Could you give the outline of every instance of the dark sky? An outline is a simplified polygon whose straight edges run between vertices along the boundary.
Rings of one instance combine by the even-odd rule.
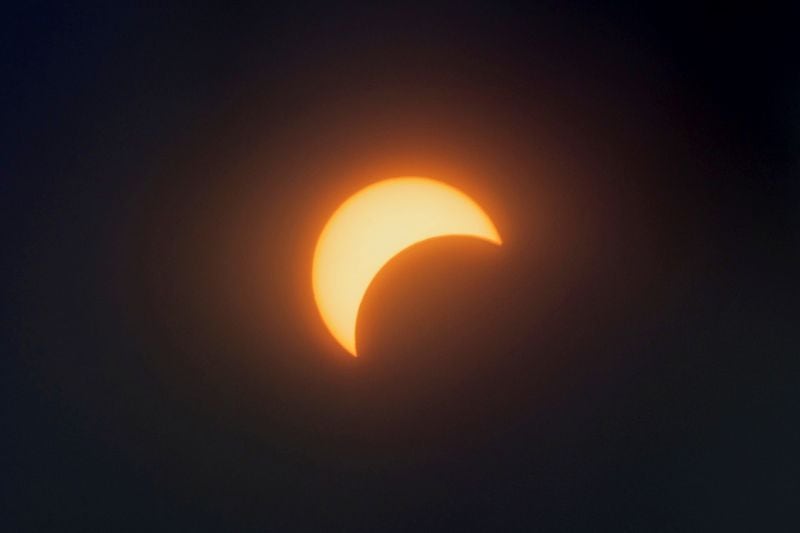
[[[800,67],[796,9],[679,6],[512,4],[432,1],[421,7],[200,2],[186,8],[31,4],[6,8],[2,20],[2,101],[0,167],[4,223],[2,520],[7,531],[797,531],[800,490],[800,283]],[[424,175],[454,184],[476,198],[496,222],[505,244],[498,248],[460,237],[431,240],[400,254],[377,277],[361,307],[358,360],[339,349],[316,315],[309,281],[315,237],[339,202],[369,182],[401,175]]]

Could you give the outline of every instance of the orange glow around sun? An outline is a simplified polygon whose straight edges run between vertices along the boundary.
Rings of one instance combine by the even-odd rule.
[[[430,238],[450,235],[471,236],[499,245],[502,241],[493,223],[479,205],[461,191],[438,181],[419,177],[400,177],[377,182],[355,193],[334,212],[320,235],[313,258],[312,279],[314,297],[323,320],[333,336],[351,355],[356,356],[356,325],[359,308],[369,285],[380,270],[394,256],[411,245]]]

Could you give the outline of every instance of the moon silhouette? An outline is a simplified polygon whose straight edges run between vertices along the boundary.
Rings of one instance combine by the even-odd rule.
[[[359,308],[369,285],[377,274],[394,256],[415,243],[439,236],[471,236],[500,246],[502,241],[494,224],[478,204],[461,191],[436,180],[418,177],[400,177],[377,182],[352,195],[333,213],[320,235],[315,250],[312,269],[312,283],[315,300],[323,321],[335,339],[353,356],[357,356],[356,341],[356,325]]]

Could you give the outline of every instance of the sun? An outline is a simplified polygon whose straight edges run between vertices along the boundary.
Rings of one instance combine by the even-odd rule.
[[[313,294],[322,319],[332,335],[350,354],[357,357],[356,338],[356,326],[359,308],[369,285],[382,267],[396,255],[413,244],[431,238],[451,235],[475,237],[500,246],[502,241],[493,222],[475,201],[456,188],[435,180],[419,177],[399,177],[374,183],[352,195],[332,215],[319,236],[314,255],[312,269]]]

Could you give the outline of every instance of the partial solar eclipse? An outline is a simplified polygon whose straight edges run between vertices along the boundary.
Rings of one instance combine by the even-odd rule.
[[[377,182],[352,195],[331,216],[319,237],[313,258],[312,279],[314,297],[323,321],[335,339],[353,356],[357,356],[356,341],[356,324],[360,305],[369,285],[380,270],[397,254],[414,244],[431,238],[445,236],[470,236],[498,245],[502,242],[495,225],[479,205],[463,192],[441,182],[422,177],[400,177]]]

